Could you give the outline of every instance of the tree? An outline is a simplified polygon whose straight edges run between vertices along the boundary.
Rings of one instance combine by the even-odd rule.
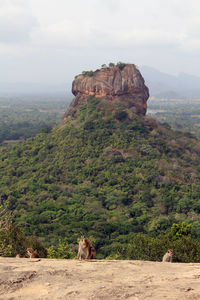
[[[192,226],[189,224],[187,224],[184,222],[178,224],[174,223],[171,228],[171,233],[174,238],[180,238],[184,236],[190,236],[192,231]]]
[[[109,65],[109,67],[114,67],[116,65],[114,63],[110,62]]]
[[[19,253],[24,256],[26,249],[26,243],[27,241],[25,236],[20,228],[14,225],[12,221],[8,218],[0,221],[0,256],[14,256],[18,253]]]
[[[114,116],[117,120],[122,121],[126,119],[128,115],[126,111],[117,111]]]
[[[11,218],[7,217],[7,218],[1,220],[0,223],[0,256],[2,256],[15,257],[18,252],[21,256],[25,256],[27,247],[31,247],[39,253],[40,257],[46,257],[47,253],[45,248],[35,236],[31,237],[33,236],[27,238],[24,234],[23,230],[18,226],[15,225],[11,219]]]
[[[50,246],[48,249],[48,258],[54,258],[67,259],[74,258],[76,254],[69,246],[69,245],[66,238],[62,239],[64,240],[59,239],[59,242],[57,246]]]
[[[126,63],[120,62],[118,62],[117,65],[120,70],[124,70],[123,69],[126,65]]]

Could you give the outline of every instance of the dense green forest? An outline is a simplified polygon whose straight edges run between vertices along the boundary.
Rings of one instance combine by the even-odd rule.
[[[5,146],[0,147],[0,193],[1,205],[11,212],[16,225],[23,229],[26,236],[36,235],[47,248],[58,244],[62,246],[64,239],[73,250],[78,238],[83,235],[89,237],[93,242],[97,251],[97,258],[127,258],[158,259],[167,247],[175,247],[177,255],[177,261],[187,261],[191,256],[194,261],[200,259],[199,249],[200,227],[199,215],[200,211],[200,185],[199,181],[200,169],[199,157],[200,153],[200,140],[184,132],[171,130],[168,124],[160,124],[150,117],[139,117],[124,107],[116,104],[115,109],[109,112],[106,102],[90,97],[87,105],[81,105],[77,118],[68,120],[65,124],[54,127],[52,131],[48,133],[43,132],[9,149]],[[180,253],[180,247],[185,247],[184,255]],[[176,225],[181,227],[176,231]],[[143,248],[143,252],[138,251]]]
[[[62,116],[66,110],[70,100],[70,97],[62,96],[49,96],[38,96],[0,96],[0,143],[6,143],[11,144],[18,141],[15,140],[24,139],[33,136],[42,131],[46,132],[50,131],[53,126],[60,123]]]

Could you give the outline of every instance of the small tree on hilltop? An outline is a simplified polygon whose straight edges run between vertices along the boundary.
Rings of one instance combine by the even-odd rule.
[[[101,67],[103,68],[107,68],[107,65],[106,64],[102,64]]]
[[[117,65],[120,70],[124,70],[123,69],[126,65],[126,63],[120,62],[118,62]]]

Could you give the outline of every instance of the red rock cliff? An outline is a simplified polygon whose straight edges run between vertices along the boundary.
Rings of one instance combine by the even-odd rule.
[[[144,85],[144,80],[139,71],[133,64],[127,64],[123,67],[121,69],[119,65],[107,68],[103,68],[94,72],[92,72],[88,75],[80,75],[75,78],[72,85],[72,92],[75,96],[75,97],[65,115],[65,118],[69,116],[73,116],[76,114],[77,108],[80,105],[87,104],[87,100],[89,96],[93,96],[106,100],[116,102],[120,102],[137,114],[140,115],[145,115],[147,107],[146,103],[149,96],[148,88]]]

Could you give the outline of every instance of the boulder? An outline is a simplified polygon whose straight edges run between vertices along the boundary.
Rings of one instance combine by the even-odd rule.
[[[91,71],[87,72],[83,72],[83,74],[76,76],[72,84],[72,92],[75,96],[66,113],[64,118],[76,116],[77,108],[81,105],[87,104],[87,101],[90,96],[111,102],[118,102],[122,103],[126,107],[131,110],[135,113],[143,116],[146,114],[147,106],[147,100],[149,96],[149,90],[145,85],[144,80],[140,72],[134,64],[120,64],[115,66],[103,68],[94,72]]]

